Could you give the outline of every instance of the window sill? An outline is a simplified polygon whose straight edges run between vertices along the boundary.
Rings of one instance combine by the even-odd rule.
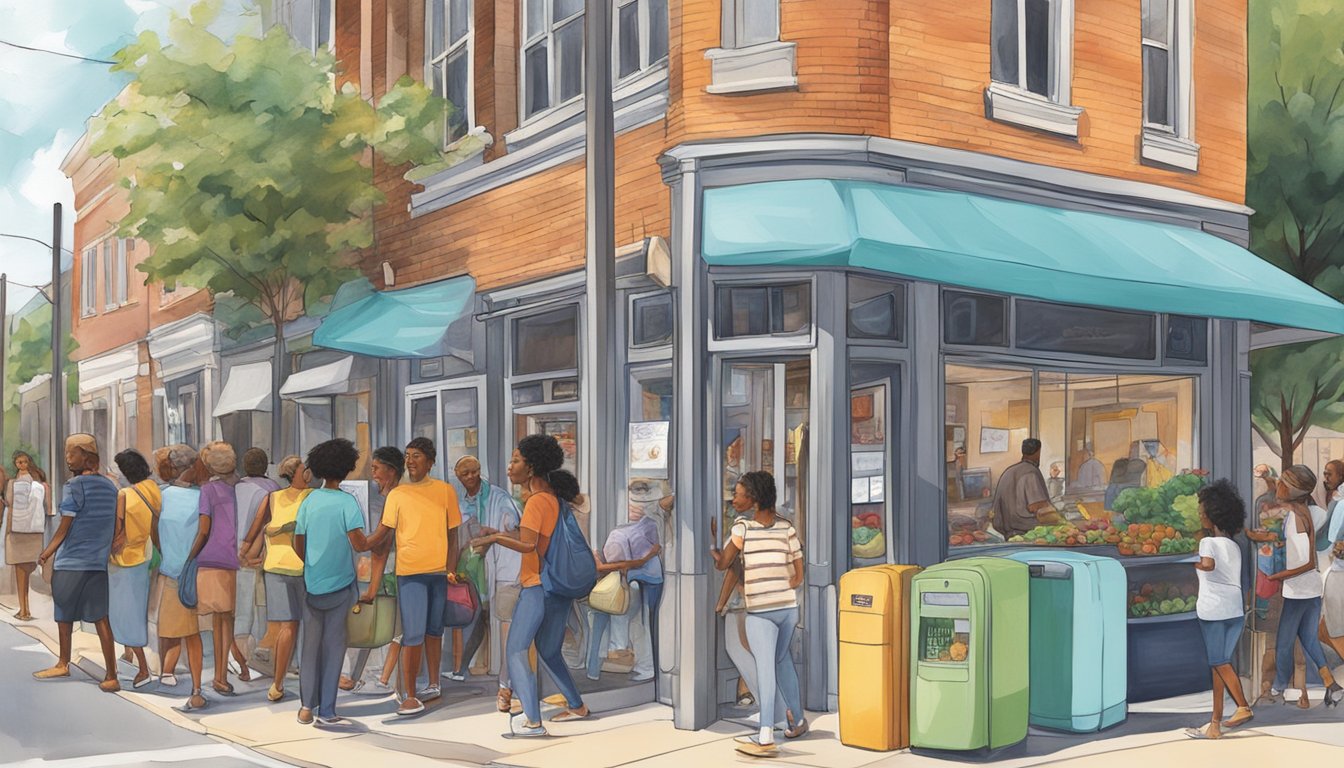
[[[1078,135],[1078,124],[1083,108],[1059,104],[1017,87],[996,82],[989,85],[984,94],[986,115],[989,119],[1077,139]]]
[[[776,41],[737,49],[715,48],[707,50],[704,55],[711,63],[712,76],[711,83],[705,90],[712,94],[726,94],[747,93],[796,88],[798,84],[796,73],[796,43]]]
[[[409,207],[412,217],[428,214],[483,193],[509,184],[582,156],[585,142],[584,99],[580,99],[540,116],[504,137],[508,153],[501,158],[464,169],[451,169],[424,179],[425,191],[412,195]],[[620,133],[662,120],[666,114],[668,103],[668,65],[664,62],[645,73],[632,77],[613,91],[615,130]]]
[[[1141,139],[1141,159],[1146,162],[1194,172],[1198,171],[1200,146],[1192,141],[1158,129],[1144,128]]]
[[[406,173],[403,178],[414,183],[440,182],[459,174],[481,166],[484,162],[484,151],[494,144],[494,139],[483,126],[475,126],[466,134],[443,149],[441,161],[413,168]]]

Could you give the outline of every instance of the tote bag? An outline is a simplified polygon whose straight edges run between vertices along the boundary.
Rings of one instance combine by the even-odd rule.
[[[541,579],[546,594],[561,598],[580,599],[587,597],[597,583],[596,559],[583,535],[568,503],[561,499],[559,516],[544,557]]]
[[[623,575],[618,570],[609,573],[597,582],[588,596],[589,607],[597,611],[612,615],[624,615],[628,609],[630,596],[628,584]]]
[[[26,480],[16,480],[13,485],[13,497],[11,531],[15,533],[43,533],[45,528],[45,488],[39,483]]]
[[[456,583],[448,582],[443,624],[445,628],[459,628],[468,626],[474,621],[479,610],[479,597],[476,589],[470,580],[463,580]]]

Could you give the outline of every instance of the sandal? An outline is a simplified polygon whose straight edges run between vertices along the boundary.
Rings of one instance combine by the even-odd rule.
[[[585,711],[581,712],[577,710],[569,709],[564,710],[550,718],[550,722],[575,722],[589,719],[592,711],[588,711],[585,706]]]
[[[1248,707],[1238,707],[1231,718],[1223,722],[1223,727],[1228,728],[1236,728],[1252,720],[1254,716],[1253,711]]]
[[[755,702],[754,696],[749,692],[744,694],[737,699],[737,705],[744,708],[753,706]]]
[[[206,707],[208,702],[202,694],[200,689],[195,689],[184,705],[179,710],[183,712],[187,712],[201,710]],[[199,700],[200,703],[195,703]]]
[[[237,672],[236,675],[241,682],[252,682],[252,675],[249,666],[245,663],[241,663],[241,671]]]
[[[132,685],[134,689],[138,689],[148,685],[153,681],[153,677],[148,672],[144,672],[137,675],[133,680]]]
[[[272,685],[267,692],[267,699],[271,702],[278,702],[282,700],[285,694],[284,689],[275,685]]]
[[[217,693],[224,696],[234,696],[235,692],[234,688],[230,683],[216,681],[212,683],[212,690]]]
[[[510,688],[500,687],[497,694],[497,707],[498,711],[506,713],[510,711],[511,707],[512,693]]]
[[[1209,735],[1208,730],[1212,724],[1211,723],[1201,728],[1187,728],[1184,732],[1187,737],[1198,740],[1213,740],[1221,738],[1221,734],[1214,736]]]
[[[807,718],[803,718],[790,729],[785,730],[784,734],[786,738],[793,739],[800,737],[807,733],[810,728]]]

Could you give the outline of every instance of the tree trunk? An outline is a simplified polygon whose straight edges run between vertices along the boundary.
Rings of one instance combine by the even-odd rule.
[[[287,372],[285,363],[285,342],[283,332],[283,322],[273,321],[275,330],[272,367],[272,408],[271,431],[271,451],[272,463],[278,466],[283,457],[283,433],[282,400],[279,393]]]
[[[1286,470],[1294,464],[1295,448],[1295,436],[1296,430],[1290,422],[1286,421],[1280,426],[1279,434],[1281,466],[1281,470]]]

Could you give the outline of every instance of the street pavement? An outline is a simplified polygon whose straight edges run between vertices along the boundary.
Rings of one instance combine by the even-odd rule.
[[[38,682],[31,677],[32,672],[50,666],[55,658],[46,646],[6,623],[0,623],[0,714],[0,757],[7,766],[43,766],[47,768],[79,768],[83,766],[158,766],[189,765],[202,768],[236,768],[287,765],[230,744],[179,727],[127,699],[99,691],[96,679],[75,666],[69,678]]]

